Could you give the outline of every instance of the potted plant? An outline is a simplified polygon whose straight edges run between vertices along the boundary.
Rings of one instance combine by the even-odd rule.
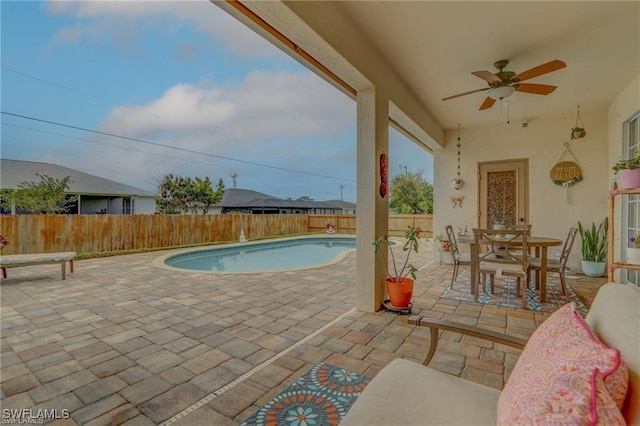
[[[387,293],[389,297],[389,301],[395,308],[405,308],[409,307],[412,295],[417,269],[413,264],[409,263],[410,256],[412,252],[418,253],[418,249],[421,229],[413,227],[409,227],[404,236],[405,241],[402,245],[402,251],[407,253],[401,267],[396,264],[396,258],[387,236],[379,237],[374,240],[373,244],[375,248],[375,252],[381,254],[387,274],[386,283]]]
[[[335,225],[332,223],[328,223],[326,226],[326,233],[332,234],[335,233]]]
[[[628,238],[629,245],[627,249],[627,263],[634,264],[640,264],[640,238],[633,236]]]
[[[580,127],[575,127],[571,129],[571,139],[573,140],[582,138],[586,136],[586,132],[584,128]]]
[[[581,247],[582,257],[582,268],[585,275],[595,277],[603,276],[606,265],[607,249],[608,218],[605,218],[596,229],[595,221],[590,228],[585,228],[579,221],[579,231],[582,241]]]
[[[626,160],[619,160],[612,168],[616,174],[619,174],[620,178],[620,185],[622,189],[640,188],[640,148],[634,157]]]
[[[450,246],[450,242],[442,235],[444,234],[438,234],[434,239],[434,240],[439,242],[439,250],[442,251],[449,251]]]

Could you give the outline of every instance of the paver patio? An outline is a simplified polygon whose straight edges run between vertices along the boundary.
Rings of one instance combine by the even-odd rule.
[[[217,274],[178,272],[153,266],[151,260],[167,252],[147,253],[77,261],[75,271],[62,282],[56,265],[10,269],[8,279],[2,280],[1,397],[2,409],[55,409],[57,415],[70,417],[50,422],[55,425],[149,425],[158,424],[195,425],[236,425],[317,362],[323,361],[371,376],[397,356],[422,361],[429,347],[429,330],[406,325],[406,317],[387,312],[367,313],[355,311],[355,253],[335,265],[295,272],[240,274]],[[460,321],[527,336],[549,315],[438,298],[451,276],[451,265],[435,262],[431,243],[423,243],[414,263],[421,266],[413,299],[415,313]],[[431,367],[501,389],[520,351],[447,332]],[[581,296],[592,296],[606,280],[583,277],[569,282]]]

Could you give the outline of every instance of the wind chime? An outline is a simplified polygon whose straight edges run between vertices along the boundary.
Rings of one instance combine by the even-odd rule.
[[[451,180],[451,182],[453,189],[458,190],[460,189],[463,183],[463,179],[460,177],[461,173],[460,158],[461,160],[461,144],[460,129],[460,125],[458,122],[458,134],[456,148],[457,146],[457,176]],[[464,196],[456,194],[451,196],[452,207],[460,207]]]

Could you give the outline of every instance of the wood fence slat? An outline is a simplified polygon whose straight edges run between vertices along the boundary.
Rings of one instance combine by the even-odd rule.
[[[356,215],[337,215],[323,214],[315,215],[293,214],[255,215],[237,214],[215,215],[96,215],[0,215],[0,233],[11,243],[3,249],[3,254],[24,254],[74,251],[78,253],[154,248],[203,243],[238,241],[243,229],[247,240],[278,236],[311,233],[325,233],[327,223],[333,223],[338,233],[356,234]],[[432,235],[432,215],[390,215],[389,220],[389,235],[402,235],[409,225],[419,226],[428,235]]]

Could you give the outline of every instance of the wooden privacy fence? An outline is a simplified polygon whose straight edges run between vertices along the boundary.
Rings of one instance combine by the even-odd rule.
[[[337,233],[356,233],[356,215],[258,215],[228,214],[223,215],[0,215],[0,232],[10,243],[2,249],[3,254],[23,254],[74,251],[78,253],[103,252],[144,248],[156,248],[205,243],[238,241],[243,230],[247,239],[254,239],[294,234],[325,233],[327,223],[333,223]],[[432,215],[397,215],[389,217],[390,235],[402,235],[408,226],[419,226],[428,236],[432,235]]]

